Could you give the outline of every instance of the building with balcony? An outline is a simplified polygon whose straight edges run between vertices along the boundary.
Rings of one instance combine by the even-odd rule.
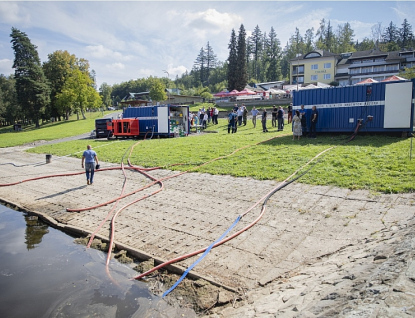
[[[366,79],[371,78],[377,81],[381,81],[388,77],[398,74],[402,65],[404,65],[406,61],[405,57],[401,56],[401,52],[397,51],[388,52],[384,52],[377,50],[369,50],[365,51],[361,51],[350,53],[341,54],[341,58],[338,63],[335,79],[339,84],[340,86],[353,85]]]
[[[326,51],[316,50],[301,56],[299,56],[290,60],[290,84],[294,85],[299,84],[322,83],[328,84],[334,81],[336,68],[337,63],[339,59],[339,55]]]
[[[316,50],[299,57],[290,60],[290,84],[296,84],[303,85],[320,83],[324,83],[328,84],[334,81],[338,82],[340,86],[353,85],[366,79],[371,78],[377,81],[381,81],[390,76],[396,75],[407,67],[409,68],[415,66],[415,50],[383,52],[373,48],[372,50],[335,54],[325,51]]]

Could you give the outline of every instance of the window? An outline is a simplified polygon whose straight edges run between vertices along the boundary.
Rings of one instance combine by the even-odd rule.
[[[304,78],[305,77],[302,76],[298,77],[298,83],[304,83]]]
[[[372,68],[370,67],[363,67],[361,71],[363,73],[370,73],[372,70]]]
[[[318,75],[311,75],[311,81],[317,81],[318,79]]]
[[[331,63],[324,63],[324,68],[326,69],[331,68]]]
[[[331,74],[324,74],[324,79],[327,80],[331,79]]]
[[[304,72],[304,66],[300,66],[296,69],[298,70],[298,74],[303,74]]]
[[[350,74],[360,74],[360,68],[356,68],[354,69],[350,69]]]
[[[311,70],[318,70],[318,64],[312,64],[311,66]]]
[[[398,65],[387,65],[386,67],[386,71],[398,71],[399,68]]]
[[[360,79],[353,79],[351,84],[354,85],[362,80]]]
[[[339,82],[339,86],[347,86],[349,83],[349,81],[347,80],[340,80]]]
[[[381,66],[374,66],[373,71],[374,72],[381,72],[385,71],[385,66],[383,65]]]

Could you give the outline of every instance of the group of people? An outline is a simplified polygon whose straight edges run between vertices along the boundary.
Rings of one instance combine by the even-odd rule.
[[[208,125],[211,121],[213,125],[217,125],[218,124],[218,120],[219,110],[215,107],[209,107],[206,111],[204,108],[200,108],[197,114],[190,113],[189,116],[190,122],[192,126],[197,125],[195,126],[200,125],[205,129],[207,128],[207,123]]]
[[[288,108],[288,123],[293,123],[293,138],[308,135],[311,138],[316,138],[316,126],[318,117],[318,113],[316,106],[312,106],[309,131],[307,131],[307,113],[303,105],[301,105],[301,109],[295,111],[295,115],[293,117],[293,106],[291,102]],[[236,133],[238,125],[241,126],[242,124],[246,125],[248,112],[246,108],[243,104],[239,108],[236,103],[234,107],[228,115],[228,132]],[[284,118],[285,112],[281,105],[277,108],[274,104],[271,114],[272,118],[272,127],[278,127],[278,131],[284,131]],[[267,111],[264,107],[261,116],[261,120],[263,132],[269,132],[266,126],[267,120]],[[259,110],[254,106],[251,111],[253,127],[256,128],[256,119],[259,114]]]
[[[228,115],[228,132],[229,134],[232,130],[232,133],[236,133],[237,131],[238,126],[242,126],[242,125],[246,126],[247,122],[247,119],[248,111],[245,105],[243,103],[239,108],[237,104],[236,103],[232,110]]]
[[[310,138],[316,138],[316,126],[318,118],[318,112],[316,106],[312,106],[312,109],[310,119],[310,128],[308,133],[307,130],[307,121],[306,112],[303,104],[300,109],[301,110],[296,110],[293,119],[293,141],[297,136],[299,140],[301,136],[307,136],[307,132]]]

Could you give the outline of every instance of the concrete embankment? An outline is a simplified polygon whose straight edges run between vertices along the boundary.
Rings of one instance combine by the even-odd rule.
[[[318,276],[319,281],[335,282],[334,275],[338,273],[340,264],[357,278],[356,265],[373,258],[379,254],[369,249],[381,248],[374,243],[390,238],[393,232],[412,229],[411,219],[415,211],[415,194],[375,194],[368,191],[354,191],[332,187],[311,186],[298,183],[293,183],[275,194],[270,200],[264,217],[253,227],[234,239],[216,248],[195,268],[194,275],[236,292],[227,300],[246,299],[226,308],[217,308],[212,316],[223,317],[263,317],[279,316],[285,317],[283,313],[290,312],[295,316],[307,312],[320,315],[305,305],[312,304],[311,295],[325,299],[326,295],[312,294],[317,290],[322,293],[326,291],[324,283],[312,289],[313,284],[312,278]],[[277,185],[277,182],[194,173],[190,173],[165,181],[165,190],[125,209],[116,220],[115,241],[143,261],[151,257],[160,262],[207,246],[218,238],[239,215],[251,207],[253,203]],[[119,195],[124,179],[119,170],[97,172],[93,185],[87,185],[84,175],[43,179],[0,188],[0,199],[30,211],[37,212],[56,226],[84,234],[93,232],[111,209],[112,205],[77,213],[67,212],[65,208],[82,208],[105,202]],[[81,171],[81,163],[78,159],[53,157],[50,164],[21,166],[0,165],[0,183],[5,184],[39,176]],[[11,162],[17,165],[42,162],[46,156],[22,152],[24,147],[1,149],[0,164]],[[151,182],[137,172],[127,171],[128,178],[126,194]],[[257,217],[260,211],[259,207],[249,213],[239,222],[234,231],[241,229]],[[119,203],[119,207],[154,191],[159,185],[150,188],[126,198]],[[158,178],[177,173],[166,170],[157,170],[149,173]],[[99,232],[99,237],[107,239],[110,225],[106,222]],[[196,256],[177,264],[176,269],[187,267],[195,261]],[[339,297],[329,296],[328,301],[337,301]],[[308,291],[298,288],[303,285],[311,287]],[[339,256],[337,261],[329,261],[335,254]],[[102,168],[116,165],[101,163]],[[338,283],[327,283],[335,288]],[[377,258],[377,264],[386,258]]]

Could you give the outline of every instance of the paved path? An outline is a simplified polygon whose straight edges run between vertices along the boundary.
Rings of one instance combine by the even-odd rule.
[[[361,190],[357,191],[324,186],[311,186],[294,182],[276,194],[269,202],[265,216],[256,226],[225,244],[215,249],[195,268],[195,272],[217,283],[236,289],[256,289],[278,280],[281,276],[315,260],[319,257],[335,252],[351,244],[355,244],[397,224],[406,224],[415,213],[415,194],[376,194]],[[209,245],[221,235],[241,213],[248,209],[254,202],[279,183],[272,181],[260,181],[249,178],[238,178],[195,173],[189,173],[165,182],[165,188],[162,192],[129,207],[120,214],[116,227],[116,241],[132,249],[160,260],[166,260]],[[46,179],[0,188],[0,199],[41,213],[55,220],[62,226],[70,226],[92,232],[108,213],[112,205],[79,213],[66,212],[66,208],[82,208],[100,203],[118,196],[123,182],[121,170],[97,172],[94,185],[87,187],[84,175]],[[77,171],[82,171],[80,160],[66,157],[60,158],[53,157],[51,164],[34,166],[14,167],[10,165],[0,165],[0,183],[14,182],[37,176]],[[22,152],[25,147],[0,149],[0,164],[10,162],[20,165],[44,161],[46,156]],[[129,171],[126,193],[150,183],[141,174]],[[235,231],[245,226],[257,217],[260,209],[256,208],[239,222]],[[159,186],[154,186],[142,192],[122,200],[120,206],[155,190]],[[177,173],[167,170],[151,171],[151,175],[157,178]],[[108,237],[109,228],[108,221],[98,234],[103,237]],[[180,263],[185,268],[197,258],[193,257]],[[116,165],[101,163],[102,168]]]

